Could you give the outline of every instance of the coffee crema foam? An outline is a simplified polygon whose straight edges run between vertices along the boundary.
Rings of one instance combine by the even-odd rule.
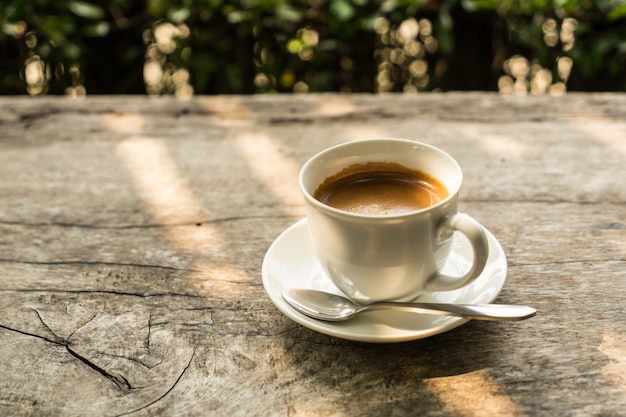
[[[404,214],[429,207],[445,199],[450,194],[445,186],[439,181],[423,171],[411,169],[397,163],[389,162],[367,162],[349,166],[340,172],[326,179],[315,191],[313,197],[325,204],[338,209],[349,212],[368,215],[393,215]]]

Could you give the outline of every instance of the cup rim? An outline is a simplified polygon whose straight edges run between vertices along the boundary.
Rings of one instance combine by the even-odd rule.
[[[419,141],[411,139],[393,138],[368,138],[344,142],[331,146],[320,151],[309,158],[304,164],[300,170],[298,178],[300,189],[307,201],[317,207],[330,213],[340,216],[348,217],[354,219],[366,219],[370,221],[377,219],[381,220],[398,219],[410,217],[432,211],[440,207],[447,205],[457,197],[462,187],[464,178],[462,169],[459,163],[449,154],[445,151],[435,146]],[[340,148],[357,143],[363,143],[365,142],[401,142],[405,143],[416,144],[422,147],[443,155],[456,169],[459,174],[459,184],[453,192],[450,192],[448,196],[435,204],[424,208],[405,213],[396,214],[378,215],[358,213],[351,212],[335,208],[319,201],[308,191],[304,184],[304,173],[317,159]]]

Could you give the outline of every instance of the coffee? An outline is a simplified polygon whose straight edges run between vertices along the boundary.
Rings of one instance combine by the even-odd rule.
[[[369,162],[353,165],[326,179],[316,190],[313,195],[317,200],[334,208],[354,213],[370,215],[394,215],[406,213],[422,209],[433,205],[446,198],[449,194],[445,186],[433,177],[421,171],[408,168],[396,163],[388,162]]]

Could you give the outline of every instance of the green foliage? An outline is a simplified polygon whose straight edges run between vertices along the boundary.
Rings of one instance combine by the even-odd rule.
[[[0,4],[0,94],[61,94],[134,93],[191,95],[210,94],[325,91],[383,92],[446,89],[495,89],[509,82],[522,89],[524,77],[530,92],[537,69],[553,74],[548,83],[567,84],[567,89],[626,91],[626,0],[439,0],[63,0],[14,0]],[[525,57],[530,69],[527,75],[512,70],[511,59]],[[473,36],[487,24],[492,38]],[[484,77],[468,77],[474,69],[487,72]],[[563,72],[567,60],[574,62],[570,72]],[[473,39],[472,48],[461,46]],[[487,53],[477,55],[477,48]]]

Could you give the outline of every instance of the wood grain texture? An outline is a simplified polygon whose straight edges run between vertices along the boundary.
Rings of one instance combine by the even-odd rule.
[[[481,92],[415,95],[338,95],[197,97],[190,101],[136,97],[90,97],[86,99],[0,97],[0,414],[10,416],[155,415],[224,416],[489,416],[621,416],[626,408],[626,94],[571,94],[561,97],[506,97]],[[261,283],[261,265],[268,246],[286,228],[305,214],[297,185],[298,169],[311,155],[332,144],[365,137],[401,137],[421,140],[443,148],[457,159],[466,173],[460,208],[476,217],[499,239],[508,257],[509,275],[498,302],[528,304],[538,309],[537,317],[518,323],[471,322],[450,332],[414,342],[377,345],[350,342],[315,333],[285,318],[270,302]]]

